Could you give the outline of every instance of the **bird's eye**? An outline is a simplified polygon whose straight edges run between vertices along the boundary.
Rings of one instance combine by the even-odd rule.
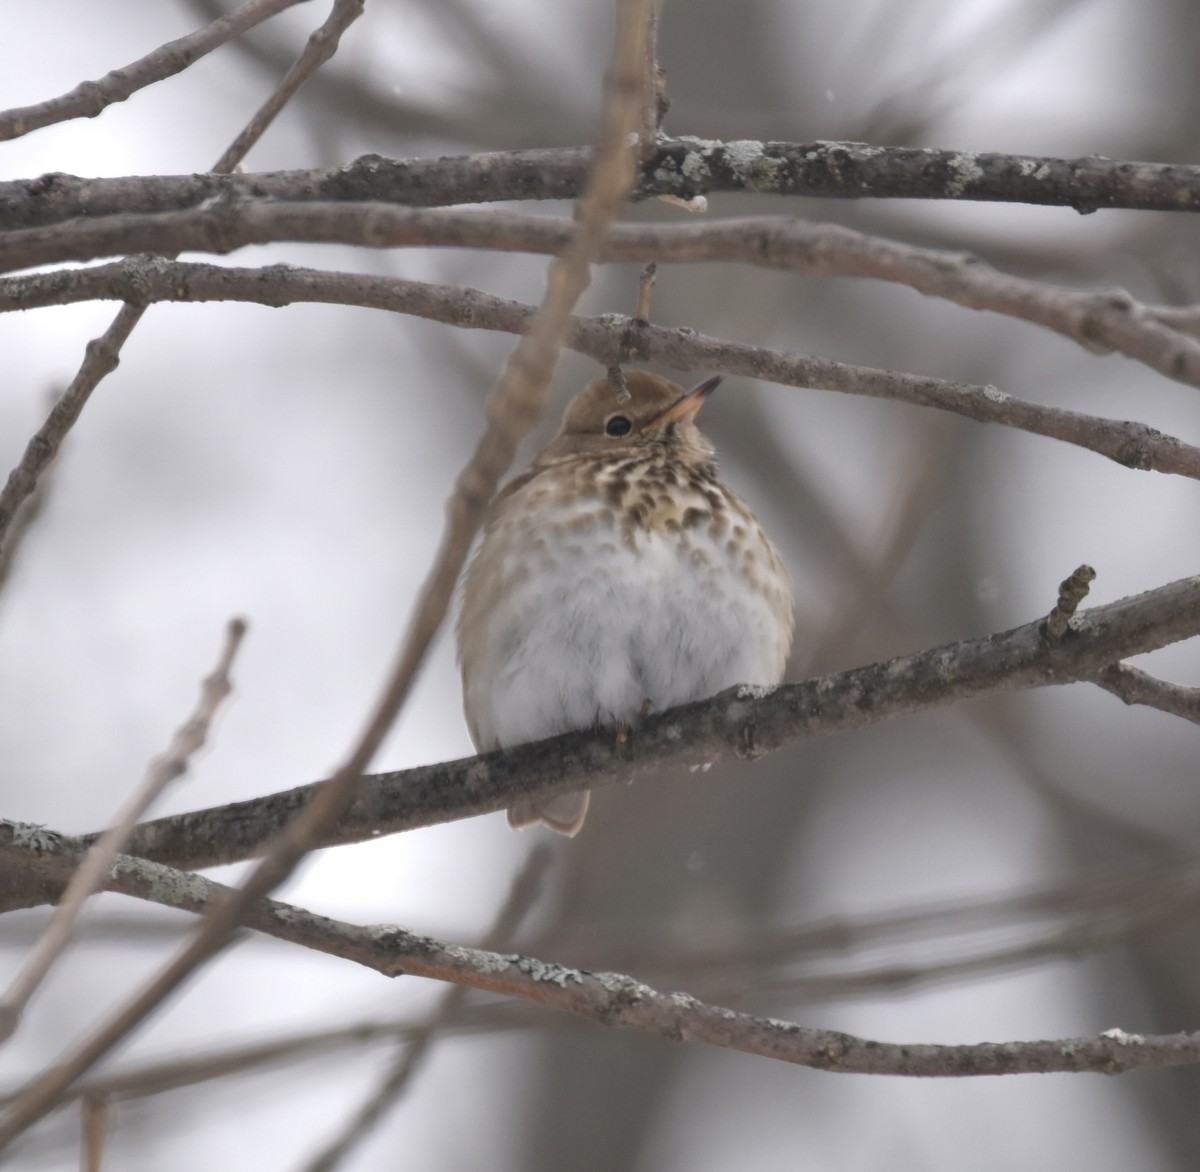
[[[632,429],[632,424],[628,417],[619,414],[611,417],[606,421],[605,428],[606,434],[612,437],[622,437],[628,434]]]

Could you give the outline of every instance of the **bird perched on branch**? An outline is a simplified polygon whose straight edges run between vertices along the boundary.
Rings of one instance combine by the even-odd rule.
[[[621,380],[599,377],[571,402],[558,435],[493,500],[484,523],[482,539],[466,573],[457,632],[466,718],[474,744],[482,752],[597,726],[629,727],[643,714],[705,698],[737,683],[774,684],[781,680],[793,633],[792,583],[779,555],[748,506],[718,478],[713,448],[693,420],[721,379],[711,378],[690,392],[660,376],[631,370]],[[507,815],[514,828],[539,822],[572,837],[582,826],[590,798],[587,791],[514,804]]]

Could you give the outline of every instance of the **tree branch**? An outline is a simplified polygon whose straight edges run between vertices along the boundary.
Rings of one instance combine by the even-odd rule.
[[[681,370],[707,369],[790,385],[893,400],[948,411],[979,422],[999,424],[1083,447],[1130,468],[1200,478],[1200,449],[1138,422],[1112,420],[1022,400],[997,389],[851,365],[816,357],[775,351],[702,335],[686,328],[669,329],[613,313],[595,317],[573,319],[566,345],[607,367],[630,361],[660,361]],[[414,315],[460,327],[524,333],[535,311],[534,307],[467,288],[427,284],[395,278],[331,272],[278,265],[252,269],[136,258],[105,266],[0,279],[0,311],[99,298],[118,298],[137,302],[239,300],[272,306],[313,302],[354,305]]]
[[[672,194],[682,199],[721,192],[747,192],[819,198],[897,198],[1020,203],[1069,207],[1085,214],[1107,207],[1167,211],[1200,210],[1200,166],[1120,161],[1093,156],[1073,159],[889,147],[833,142],[793,143],[666,138],[643,160],[630,199],[637,200]],[[76,218],[185,209],[215,198],[238,199],[259,197],[291,201],[376,201],[420,207],[467,203],[578,198],[584,191],[592,152],[583,146],[398,161],[372,154],[335,168],[254,173],[227,177],[213,175],[81,177],[58,173],[0,183],[0,230],[46,225]]]
[[[1093,681],[1102,688],[1117,696],[1128,705],[1143,705],[1152,707],[1200,725],[1200,688],[1177,685],[1157,678],[1129,664],[1115,663],[1105,668]]]
[[[453,945],[391,925],[360,926],[330,919],[275,900],[262,899],[246,907],[244,923],[257,931],[354,962],[389,976],[415,975],[494,992],[571,1013],[605,1025],[638,1030],[671,1041],[699,1042],[832,1072],[937,1077],[1059,1072],[1118,1073],[1129,1070],[1200,1062],[1200,1033],[1141,1036],[1112,1029],[1097,1037],[1024,1042],[935,1045],[880,1042],[706,1004],[685,993],[663,993],[624,974],[579,970],[531,957]],[[109,889],[193,912],[224,902],[230,889],[199,876],[181,873],[142,858],[119,859]],[[44,838],[40,851],[16,844],[24,828],[0,822],[0,863],[37,869],[44,877],[67,875],[78,859],[73,846],[59,837]]]
[[[780,270],[882,279],[977,310],[988,310],[1034,323],[1065,336],[1094,353],[1119,352],[1174,380],[1200,387],[1200,340],[1168,324],[1161,309],[1140,304],[1124,291],[1083,292],[1004,274],[971,254],[916,247],[832,225],[769,216],[677,225],[616,225],[597,256],[605,262],[672,263],[743,263]],[[373,247],[430,246],[559,253],[573,237],[577,227],[572,220],[498,212],[402,208],[377,204],[281,204],[257,200],[225,202],[180,212],[117,216],[0,236],[0,271],[66,261],[84,261],[132,252],[232,251],[248,245],[289,241],[348,244]],[[0,309],[54,304],[45,285],[40,297],[4,283]]]
[[[82,82],[67,94],[32,105],[0,111],[0,141],[10,140],[47,126],[78,118],[94,118],[111,105],[124,101],[138,91],[181,72],[210,52],[276,14],[303,0],[249,0],[239,8],[191,33],[162,45],[130,64],[114,70],[97,80]]]
[[[504,809],[514,801],[651,778],[665,767],[759,757],[795,742],[841,732],[987,694],[1092,679],[1110,663],[1200,634],[1200,577],[1193,577],[1079,613],[1061,639],[1046,638],[1043,619],[983,638],[954,643],[889,661],[770,689],[735,687],[713,698],[647,718],[633,737],[621,742],[607,731],[575,733],[482,756],[365,777],[351,808],[321,837],[320,846],[349,843]],[[130,841],[129,853],[187,869],[200,869],[238,861],[260,853],[270,837],[312,798],[319,782],[242,802],[145,822]],[[28,902],[0,901],[7,908],[42,902],[35,894]]]

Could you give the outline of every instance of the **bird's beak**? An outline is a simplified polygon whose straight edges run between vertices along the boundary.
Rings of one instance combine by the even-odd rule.
[[[663,413],[659,418],[659,422],[664,423],[690,421],[698,412],[711,394],[722,381],[724,376],[718,375],[707,380],[685,395]]]

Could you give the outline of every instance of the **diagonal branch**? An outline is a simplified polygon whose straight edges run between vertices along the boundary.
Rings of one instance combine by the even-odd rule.
[[[47,126],[78,118],[94,118],[112,104],[123,102],[138,91],[182,72],[199,59],[262,22],[303,0],[249,0],[239,8],[222,16],[200,29],[159,46],[139,59],[96,80],[83,82],[66,94],[31,105],[0,111],[0,141],[11,140]]]

